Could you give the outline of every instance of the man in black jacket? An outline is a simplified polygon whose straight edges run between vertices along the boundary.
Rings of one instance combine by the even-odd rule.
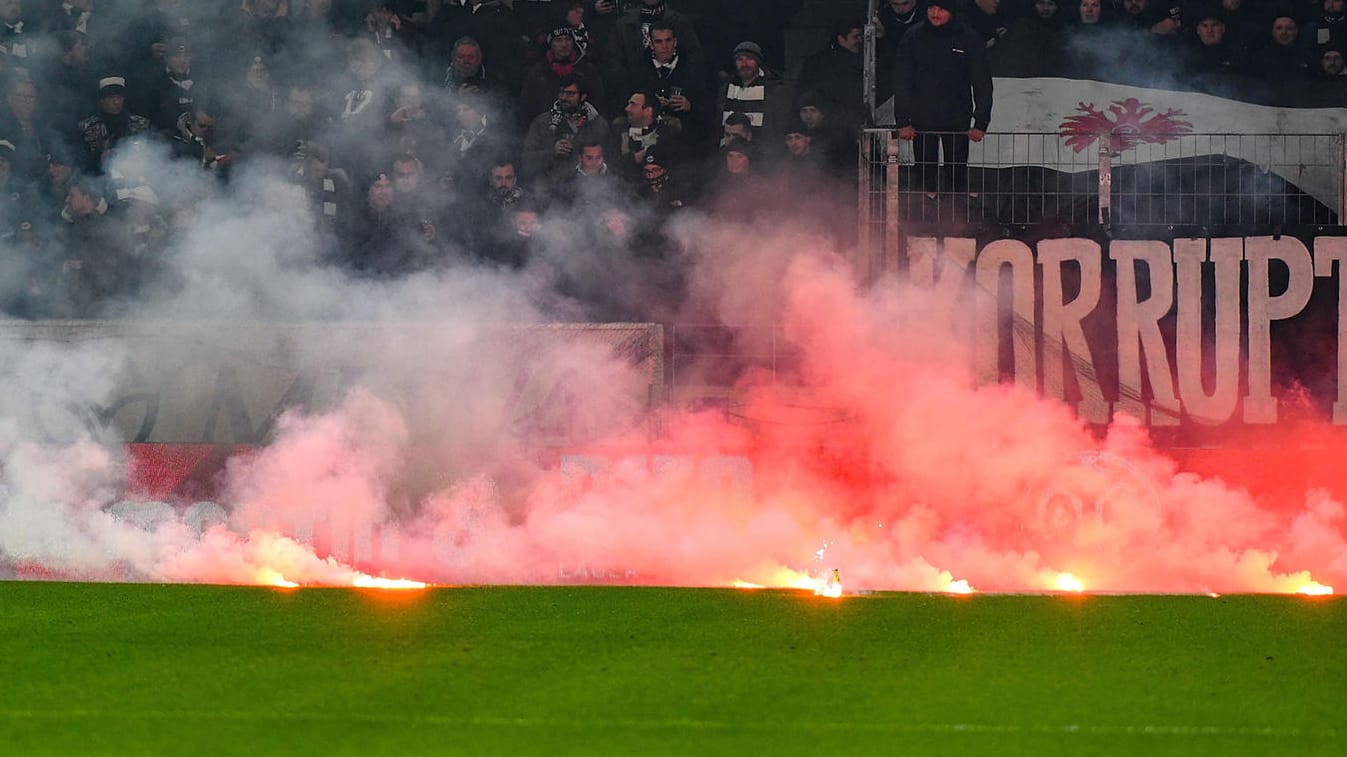
[[[933,198],[938,191],[968,191],[967,161],[970,141],[981,141],[990,120],[993,86],[984,44],[978,34],[954,18],[955,0],[930,0],[927,5],[927,21],[903,36],[896,54],[894,71],[895,117],[900,139],[913,140],[914,155],[924,190]],[[944,167],[939,167],[939,151],[944,151]]]

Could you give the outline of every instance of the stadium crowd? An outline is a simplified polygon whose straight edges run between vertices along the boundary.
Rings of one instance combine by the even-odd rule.
[[[845,239],[854,226],[856,138],[867,117],[862,92],[863,18],[838,18],[824,47],[786,68],[783,35],[801,0],[0,0],[0,230],[6,314],[37,318],[101,316],[141,288],[164,283],[163,254],[190,233],[204,195],[190,183],[166,182],[162,165],[188,166],[222,187],[254,167],[277,169],[307,199],[308,209],[295,223],[312,223],[326,264],[360,276],[389,278],[466,263],[512,268],[530,267],[550,225],[563,225],[572,243],[639,260],[639,275],[677,287],[676,247],[665,235],[669,218],[692,212],[743,221],[789,216]],[[1093,76],[1101,69],[1165,65],[1188,76],[1228,72],[1277,80],[1343,76],[1344,0],[1267,5],[1240,1],[969,0],[957,15],[985,41],[994,73]],[[879,16],[879,87],[883,98],[902,37],[926,17],[923,0],[883,0]],[[555,287],[589,306],[583,316],[598,319],[648,317],[578,267],[554,273]]]

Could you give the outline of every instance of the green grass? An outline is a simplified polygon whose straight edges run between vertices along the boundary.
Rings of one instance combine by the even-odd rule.
[[[290,591],[227,587],[0,582],[0,748],[7,754],[322,754],[612,755],[1103,754],[1345,754],[1347,744],[1347,600],[1261,596],[1194,597],[1116,596],[1075,597],[878,595],[831,600],[791,592],[630,588],[464,588],[405,593],[318,589]]]

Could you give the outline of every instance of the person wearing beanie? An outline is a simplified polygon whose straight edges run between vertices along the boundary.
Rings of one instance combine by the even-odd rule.
[[[105,157],[120,141],[151,130],[151,123],[147,118],[128,112],[126,106],[127,80],[119,74],[100,78],[97,84],[99,112],[80,121],[77,128],[85,152],[83,168],[86,173],[93,175],[102,174]]]
[[[905,35],[898,48],[894,63],[895,119],[900,139],[912,141],[916,167],[928,197],[934,198],[939,191],[968,192],[967,161],[970,141],[982,141],[991,118],[993,87],[985,46],[978,34],[957,20],[954,0],[928,0],[925,23]]]
[[[777,73],[763,69],[763,52],[759,45],[751,41],[743,41],[735,48],[733,56],[734,72],[720,85],[717,102],[718,123],[723,124],[730,114],[737,112],[747,115],[752,123],[756,136],[774,143],[778,141],[789,115],[792,93]]]

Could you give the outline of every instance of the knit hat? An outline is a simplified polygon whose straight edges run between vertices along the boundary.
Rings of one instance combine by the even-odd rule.
[[[549,32],[546,37],[546,40],[549,45],[555,38],[561,36],[570,36],[573,40],[577,37],[573,28],[567,26],[563,26],[554,29]]]
[[[98,80],[98,92],[100,98],[115,95],[124,95],[126,90],[126,81],[124,77],[118,76],[106,76]]]
[[[934,6],[942,8],[951,13],[957,13],[958,7],[956,0],[927,0],[926,4],[928,8]]]
[[[758,44],[751,41],[745,41],[738,44],[733,52],[733,56],[737,58],[740,55],[747,55],[756,59],[760,65],[763,61],[763,53],[761,48]]]

